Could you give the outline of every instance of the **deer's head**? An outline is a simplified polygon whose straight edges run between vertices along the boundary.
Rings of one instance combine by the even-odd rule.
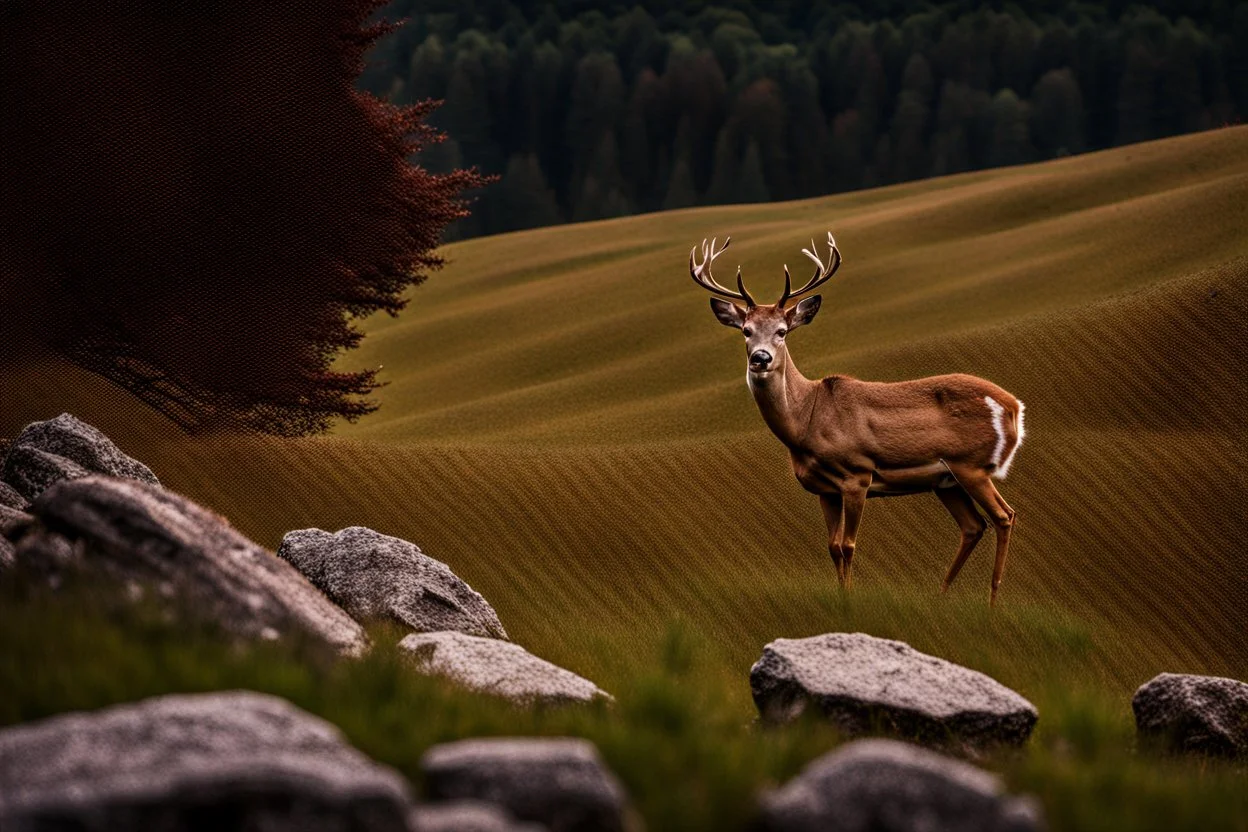
[[[777,367],[783,366],[787,350],[786,339],[789,332],[812,321],[821,306],[821,296],[815,295],[805,298],[786,308],[788,302],[818,287],[831,278],[840,266],[842,258],[830,231],[827,238],[830,249],[828,262],[824,263],[816,253],[813,239],[810,248],[801,251],[817,264],[815,273],[805,285],[792,292],[789,270],[785,265],[785,289],[778,301],[773,305],[757,304],[745,288],[739,266],[737,273],[737,292],[722,286],[712,276],[712,263],[728,247],[731,238],[726,238],[723,246],[716,248],[716,240],[703,241],[701,248],[702,260],[697,262],[697,246],[690,253],[690,274],[699,285],[716,295],[710,301],[713,312],[721,323],[741,330],[745,336],[749,373],[752,378],[763,379]],[[744,307],[722,297],[744,302]]]

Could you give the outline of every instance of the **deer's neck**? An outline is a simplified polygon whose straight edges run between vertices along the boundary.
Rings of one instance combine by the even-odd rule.
[[[797,368],[786,349],[783,362],[765,378],[758,378],[747,372],[747,381],[764,420],[772,431],[783,443],[791,448],[799,447],[805,439],[812,419],[819,384],[804,377]]]

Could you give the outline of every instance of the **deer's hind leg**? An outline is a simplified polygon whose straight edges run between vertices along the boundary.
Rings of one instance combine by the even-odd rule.
[[[1003,574],[1008,550],[1010,536],[1016,513],[999,493],[992,482],[988,473],[981,469],[961,469],[951,468],[956,480],[985,512],[993,525],[996,538],[996,556],[991,586],[990,603],[994,605]]]
[[[839,493],[819,495],[820,503],[828,530],[828,549],[837,571],[838,581],[843,588],[846,584],[847,577],[844,558],[841,550],[844,515],[842,498]]]
[[[942,583],[941,591],[946,592],[959,573],[980,540],[986,527],[986,523],[978,512],[970,495],[959,484],[948,488],[936,488],[935,493],[957,523],[961,533],[961,538],[959,548],[945,578]]]

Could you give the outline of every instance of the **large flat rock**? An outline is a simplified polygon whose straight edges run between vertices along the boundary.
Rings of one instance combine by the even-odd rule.
[[[277,552],[357,620],[389,619],[419,632],[456,631],[478,636],[504,639],[508,637],[492,606],[445,564],[423,553],[416,544],[362,527],[350,527],[333,534],[316,528],[293,531],[285,536]]]
[[[404,832],[411,805],[406,783],[394,772],[379,765],[348,745],[335,727],[278,698],[248,691],[159,697],[97,711],[65,715],[0,731],[0,829],[24,832],[71,829],[86,832],[177,832],[210,829],[244,829],[271,832]]]
[[[812,706],[849,735],[886,732],[930,744],[972,747],[997,744],[1021,744],[1027,739],[1039,716],[1028,700],[984,674],[917,651],[905,643],[862,634],[832,633],[801,639],[779,639],[767,645],[749,674],[753,697],[764,721],[788,722]]]
[[[1150,741],[1160,741],[1174,752],[1197,752],[1220,756],[1248,756],[1248,684],[1229,678],[1180,674],[1162,673],[1140,687],[1133,696],[1132,706],[1139,734]]]
[[[495,738],[466,740],[432,747],[421,760],[429,796],[436,801],[478,801],[500,805],[517,819],[541,823],[553,832],[619,832],[634,828],[623,787],[602,762],[592,742],[570,738]]]
[[[294,568],[234,530],[224,518],[171,491],[136,480],[92,476],[58,482],[42,493],[30,508],[43,527],[17,543],[17,561],[52,572],[63,564],[41,562],[65,547],[52,546],[58,539],[72,545],[76,562],[88,569],[99,569],[125,582],[154,587],[160,595],[177,596],[182,609],[219,623],[225,630],[247,638],[272,639],[307,636],[343,654],[359,655],[367,648],[367,638],[360,625],[323,595]]]
[[[159,481],[147,466],[125,454],[106,436],[96,428],[67,413],[63,413],[55,418],[27,425],[13,441],[4,463],[2,479],[10,483],[28,500],[32,500],[44,489],[59,480],[92,473],[136,480],[159,486]]]
[[[449,632],[414,633],[400,641],[399,646],[422,671],[443,676],[474,690],[503,697],[522,704],[558,704],[584,702],[612,698],[591,682],[576,674],[535,656],[515,643]]]
[[[909,744],[885,739],[858,740],[820,757],[786,785],[761,799],[761,826],[769,832],[985,832],[1037,832],[1043,828],[1039,806],[1031,799],[1005,796],[999,779],[966,763]]]

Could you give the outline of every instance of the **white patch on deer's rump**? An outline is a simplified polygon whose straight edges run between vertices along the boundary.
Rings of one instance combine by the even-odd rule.
[[[997,437],[997,441],[990,462],[999,469],[1006,442],[1003,419],[1005,408],[990,396],[985,396],[985,401],[992,414],[992,424]]]
[[[1016,422],[1016,437],[1014,445],[996,473],[994,474],[998,479],[1003,479],[1007,476],[1015,456],[1024,439],[1025,435],[1024,417],[1025,405],[1019,400]]]

